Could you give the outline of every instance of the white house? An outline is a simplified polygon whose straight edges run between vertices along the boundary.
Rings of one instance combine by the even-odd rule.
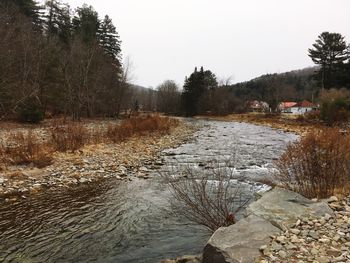
[[[291,113],[290,110],[290,108],[298,104],[297,102],[281,102],[278,106],[279,111],[283,112],[284,113]]]
[[[315,109],[315,105],[312,103],[306,100],[303,101],[298,103],[286,109],[285,112],[295,114],[305,114],[305,113],[313,111]]]

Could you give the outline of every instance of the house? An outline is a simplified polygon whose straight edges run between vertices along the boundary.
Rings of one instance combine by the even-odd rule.
[[[264,112],[269,111],[269,104],[263,101],[254,100],[252,101],[248,101],[246,104],[247,109],[252,112]]]
[[[287,103],[282,111],[282,112],[294,114],[304,114],[308,112],[313,111],[316,107],[314,104],[306,100],[303,101],[298,103]]]
[[[281,102],[278,106],[278,110],[281,112],[286,113],[290,113],[291,106],[292,107],[294,106],[297,105],[297,102]]]

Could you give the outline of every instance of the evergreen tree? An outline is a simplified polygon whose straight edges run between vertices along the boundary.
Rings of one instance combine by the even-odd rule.
[[[93,41],[97,40],[97,34],[99,29],[100,23],[99,16],[98,18],[98,13],[94,10],[92,6],[87,6],[85,3],[82,7],[78,8],[77,7],[76,15],[73,19],[72,23],[73,23],[74,34],[81,37],[82,41],[87,44],[91,44]]]
[[[119,64],[120,64],[120,56],[121,48],[120,46],[121,42],[119,38],[119,36],[114,25],[112,21],[112,19],[110,19],[108,15],[106,15],[103,21],[100,23],[99,34],[98,34],[100,46],[104,49],[105,53]]]
[[[315,64],[317,64],[321,66],[319,73],[319,77],[321,81],[322,88],[330,88],[339,85],[337,81],[337,74],[343,69],[344,63],[349,57],[348,48],[343,36],[339,33],[335,33],[323,32],[318,38],[314,44],[313,43],[313,48],[309,49],[309,56]]]
[[[42,23],[41,17],[42,15],[42,7],[40,7],[38,3],[34,0],[2,0],[1,6],[10,6],[14,4],[22,14],[32,19],[33,25],[34,23],[34,28],[39,31],[41,29]]]
[[[207,105],[205,99],[208,92],[215,89],[218,85],[215,75],[209,70],[204,71],[202,66],[199,72],[196,67],[194,71],[189,78],[186,78],[182,95],[182,99],[183,105],[186,115],[191,116],[195,115],[204,111]]]
[[[45,22],[44,22],[46,33],[48,37],[54,36],[58,36],[61,42],[68,45],[71,37],[71,24],[70,9],[68,5],[63,5],[60,1],[56,0],[47,0],[46,3],[47,14],[45,18]]]

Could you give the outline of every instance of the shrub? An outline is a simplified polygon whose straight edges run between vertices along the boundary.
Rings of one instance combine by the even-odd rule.
[[[277,171],[275,175],[278,183],[287,188],[297,192],[309,198],[325,198],[334,194],[338,191],[345,193],[349,190],[350,168],[350,135],[343,135],[340,130],[335,128],[329,128],[319,131],[313,131],[308,134],[297,142],[289,144],[286,151],[276,163]]]
[[[341,124],[348,121],[349,117],[349,109],[350,91],[342,89],[338,90],[334,89],[330,89],[332,90],[323,91],[320,96],[321,102],[321,108],[320,117],[327,125],[331,126]]]
[[[318,121],[320,118],[320,111],[318,110],[313,110],[315,111],[311,111],[304,114],[305,119],[309,121]]]
[[[321,118],[327,125],[332,126],[336,124],[340,124],[346,122],[349,118],[348,103],[345,99],[341,98],[339,98],[332,101],[323,103],[321,107]]]
[[[34,99],[29,99],[23,103],[20,107],[19,109],[18,118],[20,122],[33,123],[37,123],[41,122],[44,118],[44,113],[39,103]]]
[[[179,125],[179,121],[177,119],[166,117],[162,117],[158,115],[154,114],[155,115],[135,116],[128,119],[123,120],[120,124],[113,125],[109,125],[107,131],[107,137],[111,139],[114,143],[125,140],[125,139],[134,135],[146,135],[151,133],[155,133],[166,134],[170,132],[171,128]]]
[[[171,194],[169,199],[170,205],[170,212],[176,216],[186,219],[194,223],[204,226],[208,229],[213,232],[219,228],[229,226],[236,223],[238,213],[244,209],[251,199],[250,193],[252,193],[251,187],[245,186],[237,181],[233,180],[233,170],[224,167],[220,167],[218,163],[214,164],[215,168],[205,171],[197,171],[188,167],[183,171],[174,171],[170,175],[170,172],[162,175],[166,183],[169,187]],[[179,177],[180,173],[184,176]]]
[[[50,129],[50,142],[53,146],[55,150],[63,152],[68,151],[75,151],[79,149],[86,144],[89,140],[89,135],[88,131],[83,124],[74,122],[70,122],[66,124],[62,123],[57,123],[53,125]]]
[[[50,165],[52,162],[52,158],[49,154],[47,146],[40,143],[37,137],[30,129],[26,134],[19,132],[15,133],[9,139],[10,143],[6,146],[2,145],[0,152],[1,158],[4,163],[16,165],[28,164],[32,163],[36,166],[40,168]]]

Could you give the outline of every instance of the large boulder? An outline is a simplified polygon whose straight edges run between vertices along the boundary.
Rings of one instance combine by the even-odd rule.
[[[258,200],[250,204],[246,210],[247,216],[254,215],[263,218],[283,230],[287,229],[296,222],[298,218],[311,216],[309,215],[322,216],[328,214],[332,215],[333,213],[332,209],[324,202],[314,202],[294,192],[280,188],[276,188],[266,193]]]
[[[280,230],[267,221],[257,216],[252,215],[243,219],[231,226],[218,229],[210,239],[204,249],[203,258],[203,263],[247,263],[254,262],[255,259],[260,256],[259,248],[263,245],[267,244],[270,240],[270,235],[276,235]]]
[[[232,226],[218,229],[209,240],[203,252],[203,263],[250,263],[255,261],[260,255],[260,246],[267,245],[270,241],[270,236],[277,234],[282,230],[286,230],[296,223],[298,218],[309,217],[310,215],[319,216],[323,216],[326,214],[332,215],[333,211],[325,202],[314,202],[298,194],[291,191],[279,188],[276,188],[262,195],[260,199],[255,202],[251,203],[247,209],[247,217],[241,220]]]

